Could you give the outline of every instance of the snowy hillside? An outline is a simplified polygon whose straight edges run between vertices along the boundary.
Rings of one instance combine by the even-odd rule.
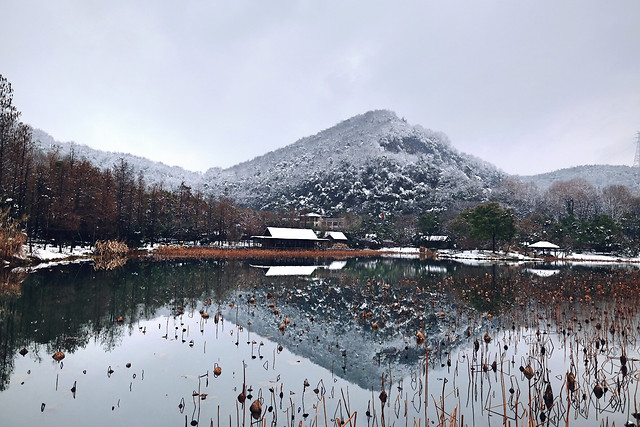
[[[145,158],[125,153],[116,153],[94,149],[85,145],[68,142],[57,141],[45,132],[39,129],[33,129],[33,138],[36,148],[46,153],[58,149],[61,156],[69,155],[72,150],[78,159],[87,160],[103,170],[112,168],[121,157],[132,167],[135,174],[143,173],[146,183],[162,183],[166,189],[177,189],[182,182],[196,186],[200,185],[202,178],[202,174],[198,172],[192,172],[176,166],[168,166],[162,163],[149,160]]]
[[[525,183],[530,182],[535,183],[541,191],[545,191],[555,182],[567,181],[578,178],[586,180],[597,188],[601,189],[613,185],[623,185],[633,190],[638,190],[640,183],[640,169],[627,166],[599,165],[584,165],[531,176],[517,176],[518,179]]]
[[[205,179],[210,188],[221,191],[224,187],[237,201],[257,209],[307,209],[328,213],[351,211],[359,213],[402,212],[415,212],[434,207],[445,207],[458,200],[482,200],[491,187],[497,184],[504,175],[493,166],[473,157],[457,152],[444,134],[408,124],[391,111],[381,110],[358,115],[331,128],[282,148],[214,174],[206,174]]]

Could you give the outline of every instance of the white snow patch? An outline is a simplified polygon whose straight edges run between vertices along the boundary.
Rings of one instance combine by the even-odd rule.
[[[420,255],[419,248],[407,247],[384,247],[378,251],[382,252],[384,257],[399,258],[419,258]]]
[[[536,275],[540,277],[549,277],[553,275],[557,274],[561,271],[558,269],[551,269],[553,270],[545,269],[528,269],[525,271],[527,271],[532,274]]]
[[[23,254],[29,257],[38,259],[43,261],[60,260],[72,257],[82,257],[91,255],[93,251],[92,247],[75,246],[72,251],[70,247],[63,247],[61,251],[58,247],[51,245],[46,246],[42,244],[32,244],[30,249],[30,245],[23,245]]]

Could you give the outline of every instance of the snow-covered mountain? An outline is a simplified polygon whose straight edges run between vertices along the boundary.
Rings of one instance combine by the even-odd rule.
[[[517,176],[518,179],[525,183],[530,182],[535,183],[540,191],[544,191],[550,187],[554,182],[568,181],[574,179],[583,179],[587,181],[597,188],[602,189],[612,185],[623,185],[632,190],[636,191],[640,189],[640,168],[627,166],[615,165],[585,165],[562,169],[546,173],[529,176]]]
[[[56,141],[43,131],[34,128],[33,135],[37,147],[45,153],[57,149],[64,155],[74,152],[76,157],[86,159],[102,169],[112,168],[122,157],[132,168],[135,174],[142,173],[147,183],[162,183],[166,189],[175,189],[182,183],[215,196],[227,193],[239,203],[257,209],[307,209],[328,214],[347,212],[376,214],[381,213],[416,213],[432,208],[445,208],[457,202],[484,200],[488,194],[506,175],[487,162],[459,152],[452,147],[446,135],[409,124],[391,111],[377,110],[353,117],[325,130],[279,149],[226,169],[213,168],[204,173],[194,172],[124,153],[115,153],[98,150],[79,144]],[[640,169],[626,166],[590,165],[570,168],[532,176],[514,176],[524,182],[534,182],[542,192],[555,182],[579,178],[586,179],[599,189],[619,183],[637,191],[640,187]]]
[[[445,207],[459,200],[482,200],[491,187],[497,184],[504,175],[492,165],[474,157],[459,152],[452,147],[446,135],[409,124],[391,111],[377,110],[353,117],[315,135],[304,138],[290,145],[224,170],[209,171],[203,178],[208,187],[218,192],[225,190],[241,203],[257,209],[307,209],[328,213],[351,211],[358,213],[416,212],[435,207]]]

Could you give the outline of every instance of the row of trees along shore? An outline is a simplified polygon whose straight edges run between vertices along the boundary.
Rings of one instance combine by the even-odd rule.
[[[20,121],[21,114],[14,105],[11,84],[0,74],[0,255],[5,258],[29,238],[59,245],[92,244],[99,240],[120,240],[132,245],[161,242],[199,242],[205,244],[217,241],[237,241],[252,235],[262,234],[266,226],[294,226],[300,212],[263,212],[239,206],[226,194],[211,195],[183,184],[178,189],[168,189],[157,183],[147,183],[143,174],[138,173],[122,158],[109,168],[102,169],[72,154],[64,156],[55,151],[42,152],[36,149],[30,127]],[[580,250],[584,249],[635,254],[640,233],[640,197],[625,186],[612,186],[599,190],[582,179],[556,183],[543,193],[531,184],[524,184],[514,179],[505,179],[487,200],[465,201],[443,209],[437,207],[426,213],[383,213],[355,215],[351,213],[334,212],[347,218],[347,234],[354,247],[413,244],[429,246],[429,236],[446,235],[455,246],[461,249],[476,247],[499,248],[507,245],[513,248],[541,239],[553,241],[565,248]]]

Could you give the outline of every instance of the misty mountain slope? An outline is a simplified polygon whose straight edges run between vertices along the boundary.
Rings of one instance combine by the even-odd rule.
[[[390,111],[378,110],[353,117],[315,135],[304,138],[292,144],[214,174],[205,174],[205,182],[216,191],[226,191],[239,202],[257,209],[308,209],[329,213],[352,211],[357,213],[412,212],[433,207],[444,207],[457,200],[479,200],[504,176],[494,166],[465,154],[459,153],[452,147],[444,134],[409,125]]]
[[[110,169],[122,158],[131,166],[136,176],[140,173],[144,174],[145,181],[149,184],[158,183],[169,189],[177,189],[183,181],[188,185],[197,186],[201,184],[202,174],[198,172],[194,172],[175,166],[171,166],[127,153],[116,153],[94,149],[88,146],[71,142],[59,142],[42,130],[32,128],[33,140],[37,149],[45,153],[52,152],[57,149],[62,157],[70,154],[72,150],[76,158],[88,161],[103,170]]]
[[[623,185],[636,192],[640,186],[640,169],[636,167],[613,165],[583,165],[530,176],[517,176],[518,179],[526,183],[530,182],[535,183],[540,190],[544,191],[550,187],[554,182],[568,181],[574,179],[584,179],[589,182],[597,188],[602,189],[612,185]]]

